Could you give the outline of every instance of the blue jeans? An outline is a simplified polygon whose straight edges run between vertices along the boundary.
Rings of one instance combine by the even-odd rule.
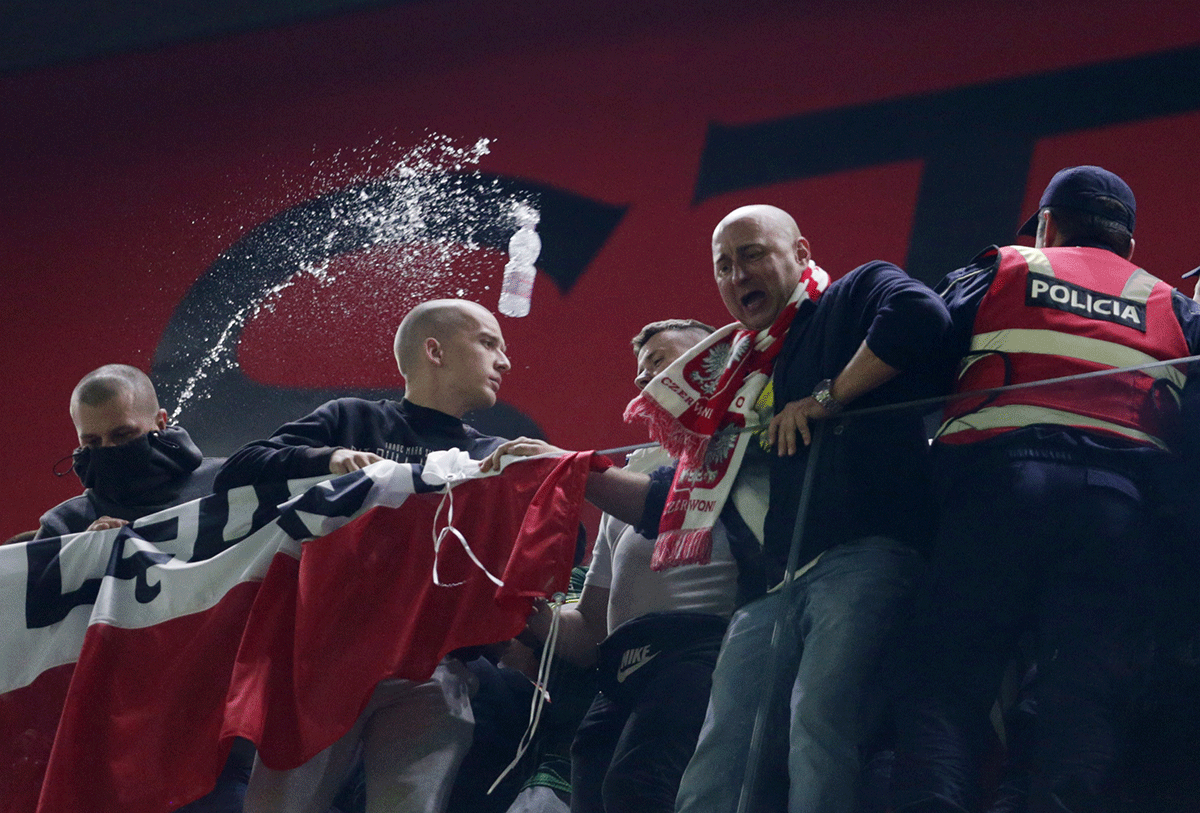
[[[793,813],[850,813],[856,806],[860,766],[859,749],[873,721],[868,710],[877,679],[882,650],[896,616],[911,594],[921,565],[917,553],[888,538],[871,537],[832,548],[786,592],[774,592],[743,607],[732,619],[715,668],[708,711],[695,753],[683,777],[675,809],[681,813],[732,813],[737,807],[748,760],[756,715],[764,692],[769,690],[766,671],[776,617],[782,620],[778,642],[778,670],[766,716],[767,723],[750,811],[787,809]]]

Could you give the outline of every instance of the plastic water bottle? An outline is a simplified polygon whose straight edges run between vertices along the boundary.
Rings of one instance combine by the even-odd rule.
[[[518,229],[509,240],[508,252],[509,260],[505,265],[498,309],[502,314],[512,317],[523,317],[529,313],[533,286],[536,273],[535,263],[540,254],[541,240],[535,228],[541,217],[536,209],[524,204],[518,204],[515,215]]]

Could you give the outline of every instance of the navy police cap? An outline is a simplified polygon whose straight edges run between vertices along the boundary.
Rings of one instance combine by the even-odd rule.
[[[1132,190],[1119,176],[1098,166],[1086,165],[1062,169],[1054,175],[1044,191],[1039,204],[1039,212],[1046,207],[1061,207],[1098,215],[1115,221],[1123,225],[1132,233],[1135,225],[1136,205]],[[1038,215],[1036,211],[1018,231],[1018,235],[1036,236]],[[1113,208],[1099,203],[1101,197],[1119,203],[1124,210],[1124,217],[1115,217]]]

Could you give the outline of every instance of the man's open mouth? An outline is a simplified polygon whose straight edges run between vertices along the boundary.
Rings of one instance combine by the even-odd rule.
[[[760,291],[752,291],[742,296],[740,301],[744,308],[751,308],[760,301],[765,298],[765,294]]]

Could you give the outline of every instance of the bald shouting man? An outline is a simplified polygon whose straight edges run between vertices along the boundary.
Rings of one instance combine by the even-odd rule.
[[[919,561],[915,551],[927,541],[926,444],[921,414],[897,412],[840,419],[841,409],[880,406],[928,395],[935,378],[930,370],[949,322],[945,307],[930,289],[887,262],[868,262],[834,282],[814,263],[810,245],[788,213],[769,205],[736,208],[717,225],[711,242],[715,285],[731,315],[758,337],[775,336],[782,347],[766,369],[770,378],[755,395],[743,388],[767,427],[764,444],[752,438],[734,476],[730,500],[762,549],[767,586],[783,579],[804,479],[813,420],[832,423],[820,456],[795,579],[790,590],[776,590],[742,607],[733,617],[715,670],[708,717],[679,791],[679,811],[736,810],[742,777],[751,737],[775,621],[780,619],[779,657],[752,809],[786,809],[794,813],[849,813],[856,808],[860,754],[873,721],[868,712],[881,650],[891,625],[913,585]]]
[[[736,323],[718,331],[650,381],[627,414],[649,418],[655,439],[685,448],[673,480],[612,468],[589,476],[588,499],[649,535],[659,533],[653,558],[659,568],[715,561],[714,542],[727,537],[744,583],[759,581],[759,594],[733,614],[715,669],[709,708],[696,750],[679,787],[677,810],[695,813],[738,810],[758,707],[766,689],[769,703],[757,782],[748,809],[819,813],[849,813],[854,810],[873,678],[888,629],[914,583],[919,547],[928,538],[927,444],[920,414],[899,413],[838,417],[842,408],[883,406],[929,394],[948,321],[947,309],[931,290],[888,262],[871,262],[830,283],[792,217],[777,207],[758,205],[736,209],[719,222],[712,237],[713,276],[718,292]],[[815,420],[832,424],[819,461],[795,579],[788,590],[763,591],[784,579]],[[775,620],[780,619],[776,684],[765,687]],[[494,454],[540,452],[535,441],[513,441]],[[676,441],[700,433],[711,440],[689,458],[689,444]],[[756,424],[758,432],[735,431]]]
[[[406,463],[422,463],[429,452],[457,448],[479,459],[489,454],[504,440],[483,435],[461,422],[465,413],[494,405],[503,375],[511,368],[497,319],[481,305],[462,300],[434,300],[417,305],[401,322],[392,345],[399,370],[405,381],[405,397],[399,402],[344,398],[330,401],[300,420],[284,425],[270,439],[253,442],[232,455],[218,477],[218,488],[354,471],[384,458]],[[380,682],[355,726],[343,738],[300,768],[277,772],[256,761],[246,799],[247,813],[326,813],[361,748],[366,770],[367,813],[437,813],[444,809],[460,762],[472,743],[474,720],[469,702],[467,670],[459,660],[448,656],[425,684],[397,679]]]

